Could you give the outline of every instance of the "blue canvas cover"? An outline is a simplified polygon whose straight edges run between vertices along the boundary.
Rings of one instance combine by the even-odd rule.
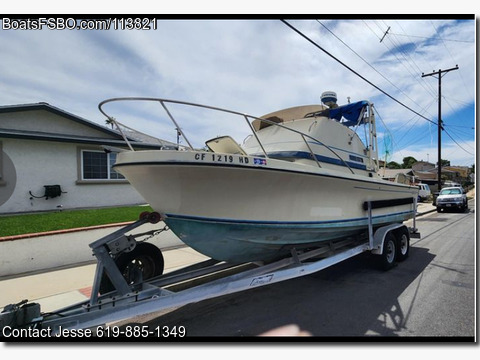
[[[359,101],[351,104],[343,105],[333,109],[329,109],[329,117],[336,120],[339,121],[343,118],[348,121],[341,122],[344,126],[352,126],[357,125],[358,121],[363,109],[368,105],[368,101]]]

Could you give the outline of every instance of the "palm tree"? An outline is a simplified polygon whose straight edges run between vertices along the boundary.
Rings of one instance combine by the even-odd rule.
[[[112,130],[113,129],[115,124],[115,119],[113,118],[109,118],[105,120],[106,125],[111,125]]]

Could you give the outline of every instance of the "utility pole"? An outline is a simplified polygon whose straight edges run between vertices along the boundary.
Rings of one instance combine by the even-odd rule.
[[[438,168],[437,166],[438,172],[438,191],[442,190],[441,189],[441,132],[443,128],[442,124],[441,111],[441,79],[444,74],[450,71],[456,70],[459,68],[457,64],[456,67],[445,70],[438,69],[438,71],[427,74],[422,73],[422,77],[438,75]]]

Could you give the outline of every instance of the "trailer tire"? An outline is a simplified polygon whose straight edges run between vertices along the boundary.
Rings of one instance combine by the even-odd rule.
[[[404,227],[403,227],[398,230],[397,235],[397,241],[398,239],[397,248],[396,260],[400,262],[403,261],[407,259],[409,255],[410,243],[410,238],[408,230]]]
[[[391,230],[385,236],[383,244],[383,250],[381,255],[379,255],[379,265],[381,269],[385,271],[391,269],[394,265],[396,260],[397,250],[396,252],[397,246],[397,242],[395,237]]]
[[[120,271],[129,285],[137,283],[141,280],[146,280],[163,274],[164,268],[164,259],[160,249],[157,247],[149,243],[138,243],[132,251],[123,253],[119,257],[115,259],[115,262]],[[99,290],[100,294],[104,294],[115,289],[107,275],[104,273]]]

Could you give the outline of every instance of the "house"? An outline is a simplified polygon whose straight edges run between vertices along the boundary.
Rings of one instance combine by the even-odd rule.
[[[412,170],[417,182],[428,184],[434,192],[438,191],[438,168],[433,164],[421,161],[412,165]],[[470,180],[469,175],[471,169],[467,167],[457,166],[442,166],[441,171],[442,184],[446,181],[451,181],[462,184]]]
[[[415,172],[426,172],[431,170],[435,168],[435,164],[423,161],[418,161],[412,165],[412,170]]]
[[[110,168],[116,159],[116,152],[106,152],[102,145],[120,148],[126,148],[124,140],[118,132],[92,122],[45,103],[8,106],[0,106],[0,214],[54,210],[59,208],[68,209],[141,204],[145,201],[122,176]],[[132,145],[137,149],[147,149],[158,148],[158,145],[143,142],[130,138]]]
[[[380,168],[378,172],[378,175],[384,179],[387,180],[394,182],[398,182],[408,184],[412,184],[414,183],[414,179],[412,171],[412,169],[396,169]]]

